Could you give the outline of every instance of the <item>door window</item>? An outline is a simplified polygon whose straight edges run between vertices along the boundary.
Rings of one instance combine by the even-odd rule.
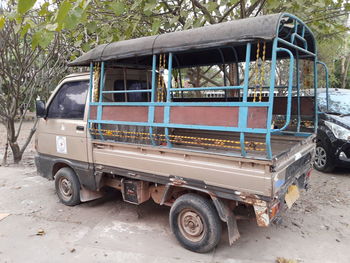
[[[71,119],[83,119],[84,115],[85,106],[87,93],[89,85],[89,81],[77,81],[73,82],[68,82],[62,85],[62,86],[57,93],[50,104],[48,111],[47,118]]]

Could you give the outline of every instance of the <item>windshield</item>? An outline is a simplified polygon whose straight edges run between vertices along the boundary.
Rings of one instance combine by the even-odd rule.
[[[320,92],[318,95],[318,101],[319,109],[321,112],[328,112],[336,114],[342,115],[346,115],[350,114],[350,90],[343,89],[333,90],[335,89],[330,89],[329,94],[329,107],[328,111],[327,110],[326,105],[326,92]]]

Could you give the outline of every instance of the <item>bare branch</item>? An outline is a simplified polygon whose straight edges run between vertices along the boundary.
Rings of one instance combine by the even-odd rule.
[[[36,127],[38,120],[37,118],[36,118],[33,126],[27,138],[26,139],[25,143],[23,145],[20,150],[20,152],[22,155],[30,142],[33,136],[36,131]]]
[[[223,22],[226,18],[233,10],[234,9],[240,5],[240,1],[238,1],[238,2],[229,8],[222,16],[219,20],[218,23],[219,23]]]
[[[204,15],[206,16],[209,21],[210,24],[216,24],[216,22],[213,17],[207,9],[201,4],[196,0],[191,0],[194,5],[201,10]]]

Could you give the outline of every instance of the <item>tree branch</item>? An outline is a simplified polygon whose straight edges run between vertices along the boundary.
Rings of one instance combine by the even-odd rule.
[[[196,0],[191,0],[194,5],[201,10],[204,15],[206,16],[209,21],[210,24],[216,24],[216,22],[208,10]]]

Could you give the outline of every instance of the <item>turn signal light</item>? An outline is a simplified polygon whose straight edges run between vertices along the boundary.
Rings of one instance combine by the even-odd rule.
[[[275,204],[270,208],[270,219],[274,218],[277,214],[280,208],[280,204],[279,202]]]
[[[313,169],[311,169],[307,172],[306,177],[310,177]]]

